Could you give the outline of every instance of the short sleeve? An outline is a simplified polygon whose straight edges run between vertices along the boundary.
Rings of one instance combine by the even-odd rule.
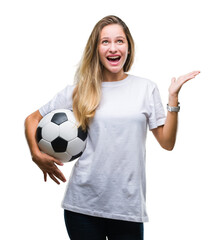
[[[165,124],[166,117],[163,105],[162,104],[162,103],[159,91],[157,86],[155,83],[155,85],[149,96],[148,101],[149,101],[148,106],[149,112],[148,116],[148,120],[149,130],[151,130],[158,127],[159,126],[161,126]]]
[[[40,114],[43,116],[44,116],[50,112],[57,109],[72,109],[72,97],[73,91],[75,86],[73,85],[67,85],[64,89],[59,92],[47,103],[40,108],[39,109]]]

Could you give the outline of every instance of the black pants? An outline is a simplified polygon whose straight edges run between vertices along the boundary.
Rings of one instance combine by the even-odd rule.
[[[133,222],[103,218],[99,217],[95,217],[77,213],[65,210],[64,212],[65,222],[68,233],[71,240],[106,240],[106,235],[109,240],[143,240],[143,230],[144,226],[143,223]]]

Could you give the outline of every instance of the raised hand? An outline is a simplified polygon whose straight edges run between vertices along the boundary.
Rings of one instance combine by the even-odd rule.
[[[191,72],[187,74],[181,76],[177,78],[177,81],[175,77],[174,76],[171,80],[171,84],[169,88],[169,93],[170,97],[176,97],[177,99],[180,90],[183,85],[183,84],[192,79],[200,73],[200,71],[195,71]]]

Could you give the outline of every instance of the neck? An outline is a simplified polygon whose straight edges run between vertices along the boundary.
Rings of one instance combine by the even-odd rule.
[[[104,71],[103,74],[103,81],[106,82],[118,81],[122,80],[127,77],[127,74],[122,71],[118,73],[112,73],[108,71]]]

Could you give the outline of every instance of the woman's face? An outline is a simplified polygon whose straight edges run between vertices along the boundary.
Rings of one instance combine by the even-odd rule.
[[[98,51],[99,51],[100,60],[104,67],[104,71],[108,71],[111,73],[119,73],[123,72],[123,67],[126,61],[128,54],[128,42],[125,34],[122,27],[118,24],[111,24],[106,26],[102,29],[102,30],[100,34],[100,39]]]

